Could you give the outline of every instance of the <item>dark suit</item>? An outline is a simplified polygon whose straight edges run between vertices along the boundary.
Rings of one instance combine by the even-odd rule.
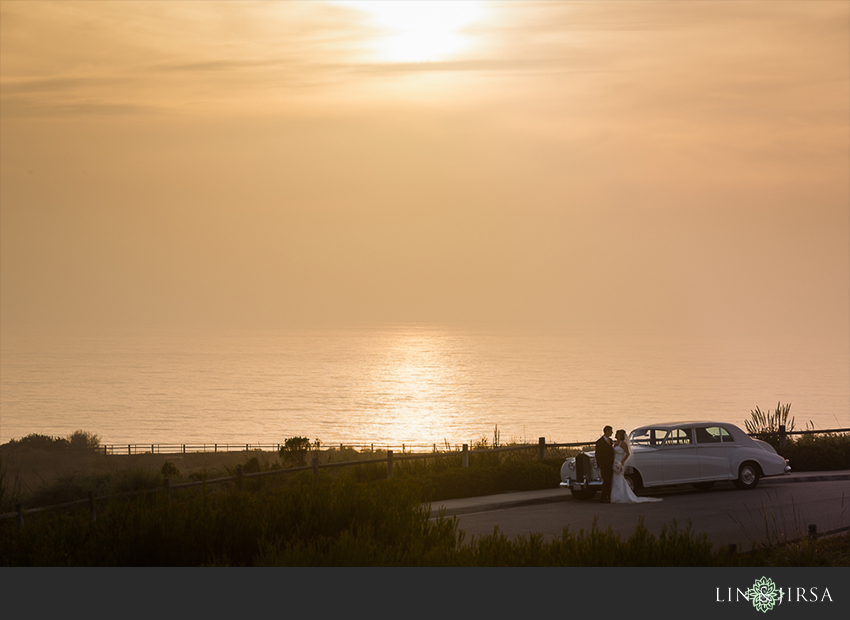
[[[601,501],[610,501],[611,488],[612,484],[614,456],[615,455],[613,446],[604,435],[596,442],[596,449],[595,456],[597,463],[603,482],[601,496]]]

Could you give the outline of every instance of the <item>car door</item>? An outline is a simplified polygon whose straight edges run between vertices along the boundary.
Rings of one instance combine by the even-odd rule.
[[[634,453],[629,464],[637,469],[640,473],[643,485],[647,487],[663,485],[662,463],[660,449],[668,433],[668,429],[650,428],[643,428],[634,430],[629,439]]]
[[[729,447],[728,441],[724,445],[724,433],[726,438],[730,438],[728,432],[716,425],[695,426],[694,430],[699,464],[699,477],[703,480],[724,480],[729,479],[728,451]]]
[[[699,460],[695,445],[692,438],[692,429],[688,428],[671,429],[664,443],[659,450],[662,458],[662,472],[665,485],[699,480]]]

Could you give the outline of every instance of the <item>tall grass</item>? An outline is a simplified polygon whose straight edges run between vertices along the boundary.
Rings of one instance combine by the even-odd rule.
[[[705,536],[675,523],[654,537],[640,522],[634,533],[624,538],[610,530],[569,531],[548,540],[537,534],[508,539],[496,529],[489,535],[466,540],[455,518],[429,519],[429,506],[421,504],[422,483],[414,478],[360,482],[354,475],[340,476],[323,471],[318,478],[307,472],[294,475],[286,484],[266,484],[254,490],[237,491],[233,486],[189,489],[132,499],[117,498],[98,506],[96,521],[86,507],[28,515],[24,529],[19,531],[13,519],[0,522],[0,564],[10,566],[723,566],[762,565],[793,560],[795,566],[822,565],[845,561],[846,552],[840,540],[826,558],[819,551],[819,541],[780,551],[760,547],[754,554],[732,554],[714,549]]]
[[[795,422],[793,417],[788,421],[791,405],[790,403],[783,405],[779,402],[774,412],[762,412],[758,406],[753,410],[751,410],[751,419],[744,422],[747,433],[751,434],[776,433],[780,431],[780,426],[784,426],[787,432],[793,431]]]
[[[0,513],[12,511],[21,498],[21,479],[19,473],[16,473],[13,478],[8,470],[8,462],[3,460],[2,455],[0,455]]]

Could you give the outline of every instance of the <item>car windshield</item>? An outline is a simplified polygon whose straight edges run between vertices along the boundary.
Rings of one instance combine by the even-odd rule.
[[[655,428],[640,428],[634,430],[630,435],[629,440],[630,444],[634,445],[655,446],[661,445],[666,438],[669,432],[667,429]]]

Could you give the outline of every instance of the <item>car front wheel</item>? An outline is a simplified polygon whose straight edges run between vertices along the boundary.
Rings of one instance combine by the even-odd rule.
[[[757,486],[760,476],[760,472],[757,466],[752,463],[745,463],[740,466],[738,478],[733,483],[740,489],[752,489]]]
[[[596,489],[592,488],[586,488],[582,489],[571,489],[572,495],[575,499],[585,501],[590,500],[594,497],[596,493]]]

